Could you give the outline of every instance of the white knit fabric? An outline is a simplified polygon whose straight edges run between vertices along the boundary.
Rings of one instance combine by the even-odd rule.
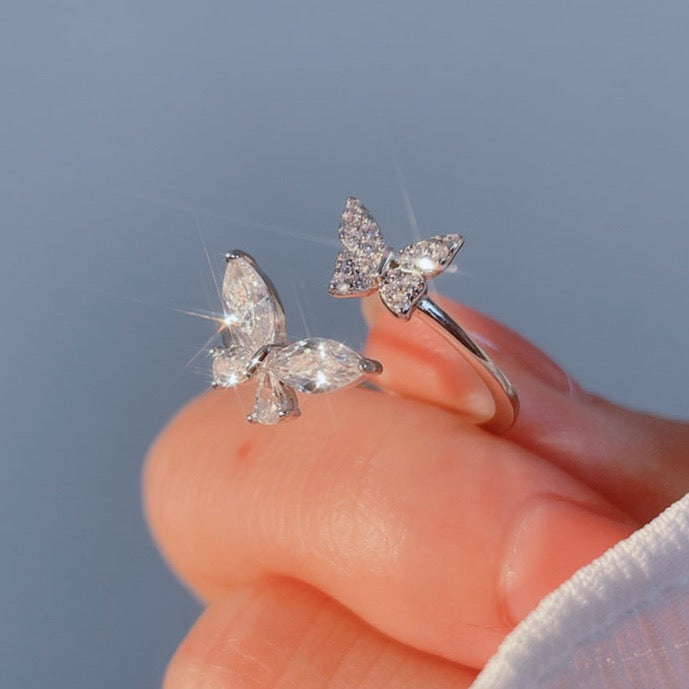
[[[689,493],[639,531],[578,572],[549,596],[511,633],[474,683],[471,689],[689,689]]]

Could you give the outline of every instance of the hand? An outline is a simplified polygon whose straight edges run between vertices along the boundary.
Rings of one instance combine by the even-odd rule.
[[[151,528],[173,570],[208,606],[173,657],[166,678],[165,689],[321,687],[427,689],[466,687],[513,626],[559,583],[683,495],[689,488],[689,426],[627,410],[586,393],[538,349],[498,323],[455,303],[440,302],[488,351],[520,392],[521,415],[513,430],[502,436],[492,435],[463,420],[484,413],[491,406],[477,377],[452,347],[423,323],[396,321],[373,298],[364,307],[371,326],[367,355],[383,361],[386,371],[376,382],[394,394],[382,394],[359,388],[322,398],[302,397],[303,418],[271,429],[246,424],[243,413],[252,405],[250,390],[208,392],[182,410],[162,433],[149,452],[144,475],[145,502]]]

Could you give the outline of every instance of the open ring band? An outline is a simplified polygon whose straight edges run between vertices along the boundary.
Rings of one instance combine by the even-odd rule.
[[[491,394],[495,406],[494,415],[480,426],[494,432],[504,432],[512,426],[517,418],[519,407],[519,400],[515,389],[505,375],[480,346],[442,309],[425,295],[416,305],[416,313],[451,343],[479,375]]]

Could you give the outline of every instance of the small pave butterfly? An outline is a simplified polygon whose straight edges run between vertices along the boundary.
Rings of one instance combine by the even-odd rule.
[[[364,357],[346,345],[330,339],[320,338],[306,338],[290,344],[287,338],[285,313],[278,294],[268,277],[264,275],[252,257],[239,250],[226,254],[227,264],[221,291],[224,318],[221,331],[222,345],[211,350],[213,387],[231,388],[255,376],[258,381],[254,409],[247,418],[250,422],[269,425],[301,415],[295,390],[306,393],[321,393],[334,391],[355,384],[366,374],[382,373],[382,365],[378,362]]]
[[[378,291],[384,304],[396,316],[406,319],[410,317],[415,307],[427,292],[427,280],[443,272],[452,261],[464,242],[463,238],[457,234],[438,235],[407,246],[397,252],[387,247],[377,223],[366,207],[356,198],[348,197],[339,227],[339,237],[345,248],[338,254],[334,271],[329,287],[330,295],[337,297],[363,297]]]

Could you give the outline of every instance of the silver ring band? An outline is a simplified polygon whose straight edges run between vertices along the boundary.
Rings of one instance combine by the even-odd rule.
[[[414,311],[456,348],[482,380],[488,389],[494,401],[495,409],[493,416],[488,420],[480,424],[483,428],[495,432],[504,432],[514,424],[518,415],[519,400],[515,389],[501,370],[486,353],[466,332],[457,322],[427,296],[423,296],[417,303]]]

